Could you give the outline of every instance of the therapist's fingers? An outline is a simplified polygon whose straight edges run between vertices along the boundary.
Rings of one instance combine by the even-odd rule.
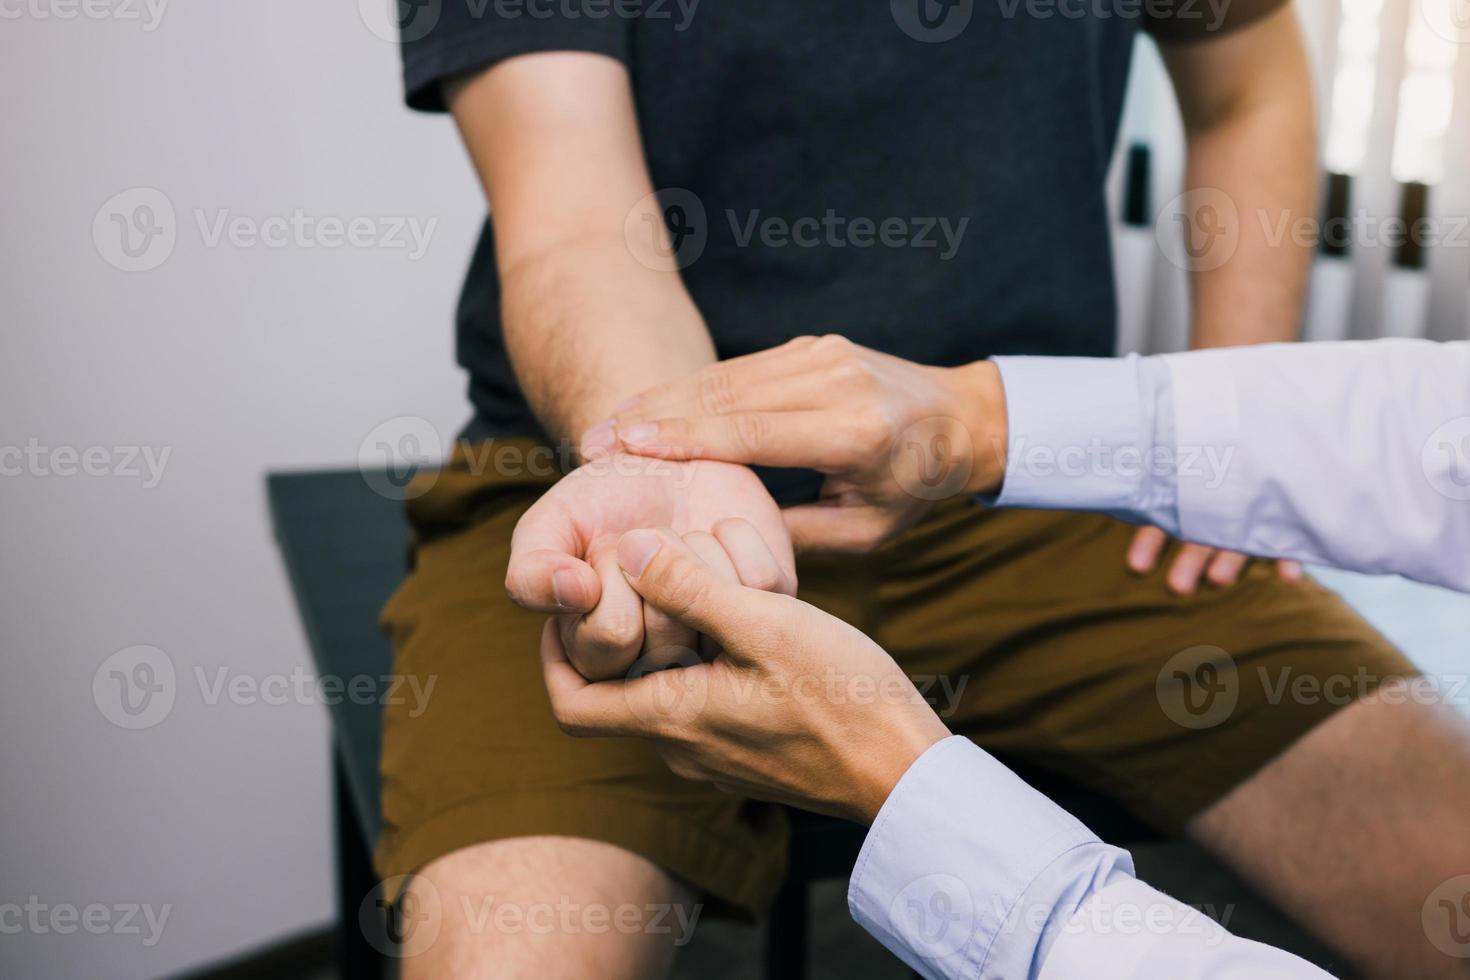
[[[858,447],[866,444],[867,434],[861,431],[851,415],[825,411],[754,411],[708,417],[670,417],[630,424],[619,423],[616,430],[618,440],[627,450],[643,455],[675,459],[704,458],[745,464],[816,469],[829,472],[854,468],[873,461],[860,455]]]
[[[543,630],[540,649],[543,677],[555,719],[564,732],[578,736],[647,734],[647,726],[639,714],[634,712],[627,698],[619,696],[626,682],[589,682],[569,661],[557,623],[554,619],[548,621]]]
[[[782,510],[783,518],[796,553],[821,553],[864,554],[870,552],[899,529],[892,514],[881,507],[869,505],[842,505],[830,503],[793,505]]]
[[[826,379],[812,369],[816,366],[808,355],[816,338],[798,338],[778,347],[710,364],[680,380],[652,387],[615,407],[612,413],[621,423],[671,417],[707,416],[746,411],[783,411],[831,401],[830,389],[823,395]]]
[[[505,587],[512,600],[524,608],[542,612],[588,612],[598,604],[601,588],[597,574],[583,558],[585,548],[572,523],[556,501],[542,498],[523,515],[512,534],[511,553],[506,574]]]
[[[734,566],[738,579],[742,585],[763,591],[779,592],[795,596],[796,584],[777,561],[754,526],[739,517],[718,522],[711,531]]]
[[[617,559],[640,596],[681,622],[714,639],[727,650],[749,650],[753,638],[769,633],[772,620],[792,613],[788,598],[741,587],[715,573],[674,531],[664,528],[629,531],[619,542]]]
[[[703,664],[648,673],[631,680],[589,682],[569,662],[557,629],[550,622],[542,634],[541,655],[543,679],[556,723],[566,733],[577,737],[638,735],[656,737],[682,731],[686,739],[688,727],[707,702],[710,665]]]
[[[1238,581],[1240,574],[1250,560],[1248,556],[1235,551],[1216,551],[1209,562],[1206,577],[1212,584],[1224,587],[1232,585]]]
[[[637,658],[644,641],[644,617],[641,599],[622,574],[614,553],[610,551],[597,559],[594,567],[602,584],[600,600],[594,609],[573,621],[563,633],[571,660],[587,679],[598,680],[622,676]]]
[[[723,581],[732,584],[739,584],[740,579],[733,563],[718,540],[709,532],[696,531],[686,533],[682,536],[684,542],[697,557],[717,576]],[[716,640],[702,635],[699,639],[699,649],[705,659],[711,659],[722,651]]]
[[[683,534],[682,540],[697,557],[717,576],[724,582],[735,584],[740,582],[739,576],[733,563],[718,540],[711,533],[703,531],[694,531]]]
[[[1180,547],[1169,569],[1166,579],[1167,586],[1176,593],[1182,595],[1192,594],[1197,588],[1204,571],[1214,553],[1214,549],[1199,544],[1187,543]]]
[[[1169,539],[1167,534],[1161,529],[1151,526],[1138,527],[1126,555],[1127,566],[1137,574],[1147,574],[1155,568],[1161,554]]]

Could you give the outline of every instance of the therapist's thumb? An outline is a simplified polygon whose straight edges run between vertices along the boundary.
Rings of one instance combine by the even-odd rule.
[[[728,650],[735,647],[751,635],[752,626],[760,619],[760,599],[774,597],[723,579],[703,562],[673,530],[662,528],[633,530],[623,535],[618,546],[619,564],[632,585],[645,601],[674,619],[712,638]]]

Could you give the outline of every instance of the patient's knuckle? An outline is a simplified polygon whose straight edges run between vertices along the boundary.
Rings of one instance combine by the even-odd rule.
[[[600,648],[612,651],[622,651],[641,644],[643,628],[641,614],[621,611],[606,615],[588,629],[587,639]]]
[[[878,455],[887,447],[890,428],[886,419],[876,412],[863,412],[855,416],[850,423],[850,440],[864,455],[870,457]]]
[[[818,338],[813,346],[815,353],[834,362],[850,359],[856,351],[856,345],[846,337],[836,334],[829,333]]]
[[[778,589],[782,581],[779,569],[768,562],[761,562],[758,567],[749,571],[750,580],[743,583],[747,587],[772,593]]]

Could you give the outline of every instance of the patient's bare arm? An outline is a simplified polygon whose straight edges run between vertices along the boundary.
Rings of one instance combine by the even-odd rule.
[[[645,163],[626,69],[614,59],[587,53],[555,52],[515,57],[449,87],[449,103],[492,208],[506,348],[520,385],[543,427],[553,438],[577,441],[589,425],[609,417],[615,404],[647,387],[686,376],[716,358],[708,332],[676,269]],[[697,643],[694,635],[643,604],[617,568],[611,545],[624,530],[663,524],[707,534],[724,518],[741,517],[760,530],[770,551],[780,556],[785,588],[795,588],[790,542],[773,501],[747,468],[719,462],[671,463],[615,455],[585,465],[535,505],[516,529],[506,583],[511,596],[526,608],[555,613],[571,661],[590,676],[617,676],[645,650],[669,658]]]
[[[676,270],[651,268],[632,254],[624,234],[625,222],[639,202],[655,221],[635,215],[634,225],[664,234],[644,160],[626,69],[613,59],[589,53],[556,52],[512,58],[449,88],[449,104],[492,207],[505,341],[519,383],[545,430],[555,438],[577,439],[588,425],[607,417],[611,406],[650,385],[682,377],[716,358],[709,335]]]

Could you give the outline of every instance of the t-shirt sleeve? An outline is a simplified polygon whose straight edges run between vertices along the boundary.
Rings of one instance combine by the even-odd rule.
[[[604,54],[627,64],[631,18],[619,15],[619,0],[606,4],[566,4],[548,0],[398,0],[402,16],[399,25],[406,101],[410,108],[436,112],[447,110],[440,85],[444,80],[469,71],[485,69],[502,60],[521,54],[551,51],[580,51]]]
[[[1229,33],[1253,23],[1286,6],[1289,0],[1142,0],[1142,28],[1159,41],[1169,43],[1203,42]]]

